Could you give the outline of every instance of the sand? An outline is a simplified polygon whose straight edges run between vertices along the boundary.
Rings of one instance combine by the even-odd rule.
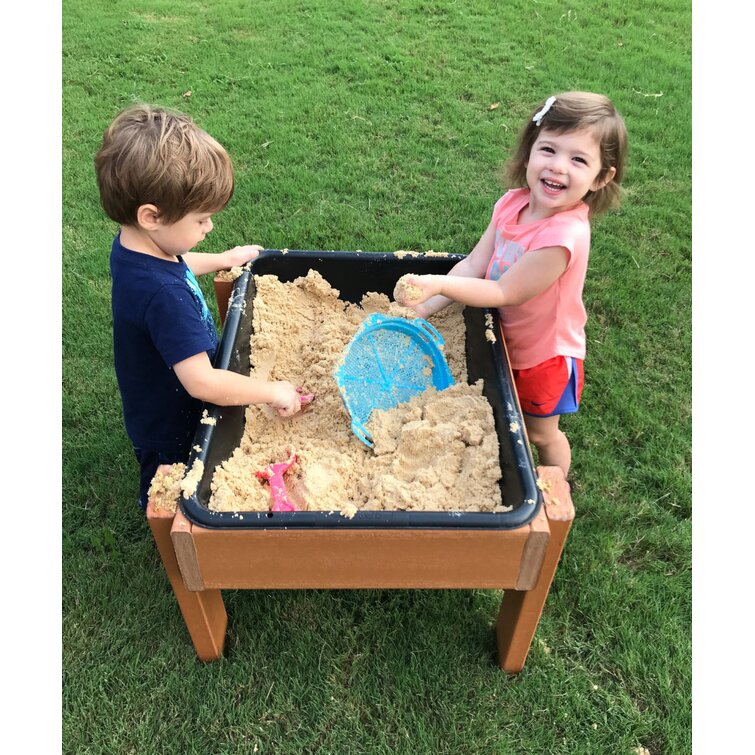
[[[403,275],[398,281],[395,288],[395,298],[399,301],[410,303],[414,303],[420,300],[423,294],[422,288],[410,282],[411,275]]]
[[[430,319],[445,339],[445,353],[456,385],[438,393],[434,388],[387,412],[373,412],[367,427],[374,441],[374,451],[354,436],[333,373],[344,349],[366,316],[376,312],[413,318],[415,314],[381,294],[367,293],[359,306],[345,302],[317,271],[313,271],[291,283],[282,283],[274,276],[255,276],[257,294],[253,304],[252,375],[288,380],[317,396],[314,402],[292,418],[282,419],[254,404],[246,408],[246,425],[240,444],[229,459],[217,466],[212,477],[209,507],[217,511],[268,511],[271,503],[269,488],[255,474],[271,463],[283,461],[293,452],[299,458],[284,477],[291,498],[301,509],[337,511],[351,517],[359,510],[505,511],[499,488],[498,442],[490,405],[482,395],[482,384],[468,385],[464,352],[465,331],[461,305],[453,304]]]
[[[154,501],[154,511],[169,511],[175,513],[178,505],[178,499],[186,467],[183,463],[172,464],[164,473],[157,473],[152,480],[148,492],[148,497]]]

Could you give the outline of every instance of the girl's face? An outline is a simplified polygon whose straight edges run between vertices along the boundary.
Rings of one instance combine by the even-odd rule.
[[[562,134],[542,129],[531,149],[526,171],[527,184],[530,189],[530,207],[540,217],[547,217],[576,206],[590,190],[596,191],[606,185],[615,176],[615,168],[610,168],[605,178],[598,181],[597,177],[601,171],[600,144],[590,128]]]

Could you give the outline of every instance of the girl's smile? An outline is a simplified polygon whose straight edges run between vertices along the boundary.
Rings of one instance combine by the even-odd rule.
[[[554,181],[545,179],[541,179],[543,186],[544,190],[547,194],[551,194],[555,196],[566,188],[564,184]]]

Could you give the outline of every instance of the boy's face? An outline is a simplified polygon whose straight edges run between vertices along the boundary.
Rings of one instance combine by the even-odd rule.
[[[163,253],[172,257],[185,254],[202,241],[213,228],[212,213],[208,212],[190,212],[178,221],[170,224],[165,224],[158,221],[154,230],[150,231],[150,237]]]

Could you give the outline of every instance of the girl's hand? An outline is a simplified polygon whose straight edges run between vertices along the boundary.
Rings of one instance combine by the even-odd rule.
[[[289,381],[275,381],[271,384],[273,388],[273,398],[269,403],[277,412],[280,417],[288,417],[293,415],[300,411],[301,407],[301,396],[294,386]]]
[[[418,306],[433,296],[440,293],[441,288],[437,280],[438,276],[430,275],[423,275],[421,276],[409,274],[401,277],[398,281],[394,289],[393,295],[396,302],[404,306],[412,308],[421,316],[420,310]]]
[[[233,248],[222,253],[224,259],[225,269],[241,266],[252,259],[257,257],[264,247],[257,245],[248,245],[246,246],[238,246]]]

